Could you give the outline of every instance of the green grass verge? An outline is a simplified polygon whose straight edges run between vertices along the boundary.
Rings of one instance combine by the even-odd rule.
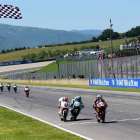
[[[1,80],[2,78],[5,79],[9,76],[7,75],[1,75],[0,78]]]
[[[55,61],[54,63],[50,63],[50,64],[42,68],[35,73],[45,72],[49,72],[52,71],[50,72],[54,71],[58,71],[58,65]]]
[[[18,113],[11,110],[7,109],[3,107],[0,107],[0,139],[3,140],[55,140],[53,139],[62,140],[62,139],[66,140],[70,139],[71,140],[82,140],[84,139],[79,137],[64,131],[60,130],[59,129],[44,123],[29,117]]]
[[[49,72],[58,71],[58,64],[56,62],[52,62],[54,63],[51,63],[48,65],[44,67],[37,71],[36,72],[36,73],[45,72]],[[75,61],[63,61],[59,62],[59,64],[63,64],[77,62]]]

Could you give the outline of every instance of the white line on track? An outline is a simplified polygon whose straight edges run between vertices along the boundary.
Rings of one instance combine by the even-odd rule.
[[[70,133],[80,137],[83,138],[87,139],[88,140],[93,140],[93,139],[86,137],[77,133],[71,131],[63,128],[56,125],[43,120],[36,117],[30,115],[17,110],[11,108],[4,105],[0,104],[0,106],[4,107],[17,112],[21,114],[25,115],[32,118],[44,123],[48,124],[55,127],[59,129]]]
[[[78,125],[77,124],[81,125],[82,124],[86,124],[97,123],[99,122],[85,122],[81,123],[72,123],[66,124],[68,123],[62,124],[57,124],[60,125],[76,125],[74,124]],[[111,120],[111,122],[115,121],[119,122],[128,121],[136,120],[140,120],[140,118],[135,118],[137,119],[125,119],[119,120],[115,119]]]
[[[135,118],[137,119],[130,119],[133,120],[140,120],[140,118]]]

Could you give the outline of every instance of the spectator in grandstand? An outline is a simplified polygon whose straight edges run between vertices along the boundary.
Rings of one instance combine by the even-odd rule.
[[[115,78],[115,74],[113,72],[112,78]]]
[[[73,73],[72,78],[76,78],[76,77]]]
[[[84,78],[84,75],[82,74],[77,77],[81,78]]]
[[[97,45],[96,48],[97,51],[99,51],[99,45]]]

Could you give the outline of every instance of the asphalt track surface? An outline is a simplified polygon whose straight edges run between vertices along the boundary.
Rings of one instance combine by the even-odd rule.
[[[8,92],[5,86],[2,94],[0,91],[0,104],[19,111],[38,118],[60,127],[76,133],[86,137],[90,139],[97,140],[95,139],[102,140],[140,140],[140,93],[132,92],[105,91],[98,90],[82,89],[67,88],[38,86],[30,86],[30,93],[29,98],[26,97],[23,91],[24,86],[20,85],[18,87],[18,92],[16,93],[12,90]],[[58,99],[63,96],[67,96],[70,100],[77,95],[81,95],[85,108],[81,110],[81,112],[76,121],[70,121],[69,114],[66,122],[61,121],[58,112]],[[97,94],[101,94],[109,105],[107,109],[106,118],[106,123],[97,123],[96,119],[93,113],[92,102],[93,104],[93,99]]]
[[[0,68],[0,75],[14,74],[15,73],[21,72],[34,70],[39,69],[53,62],[54,61],[45,61],[45,62],[31,63],[26,64],[16,65],[2,66]]]

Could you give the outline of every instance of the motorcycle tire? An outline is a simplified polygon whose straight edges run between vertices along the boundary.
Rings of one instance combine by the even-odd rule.
[[[106,122],[105,121],[105,112],[103,111],[101,111],[101,115],[102,123]]]
[[[78,117],[79,112],[80,111],[76,110],[74,112],[74,121],[76,121],[77,115]]]
[[[27,92],[26,96],[29,97],[29,94]]]
[[[63,119],[65,123],[67,116],[67,111],[65,110],[64,109],[63,114],[64,119]]]
[[[97,122],[100,122],[100,119],[97,119]]]

